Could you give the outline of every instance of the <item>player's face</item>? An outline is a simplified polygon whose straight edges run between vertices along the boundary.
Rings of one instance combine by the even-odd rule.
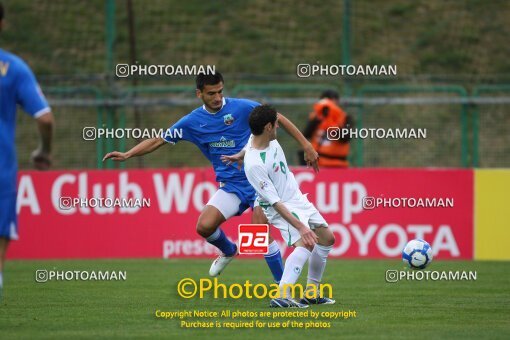
[[[223,96],[223,82],[213,85],[205,85],[203,90],[201,91],[198,89],[196,90],[197,96],[201,99],[208,110],[214,112],[220,110],[222,106]]]
[[[269,129],[270,140],[275,140],[277,137],[277,128],[279,127],[278,122],[278,120],[277,119],[275,123],[271,128],[271,124],[269,124],[269,125],[270,131]]]

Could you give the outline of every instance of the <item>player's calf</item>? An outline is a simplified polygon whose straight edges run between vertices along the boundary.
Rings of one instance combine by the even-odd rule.
[[[7,248],[9,244],[9,240],[8,238],[0,237],[0,294],[1,294],[1,290],[3,287],[3,270]],[[1,299],[1,295],[0,296]]]
[[[305,297],[301,301],[301,303],[312,304],[334,304],[336,300],[334,300],[321,296],[320,291],[320,286],[327,262],[327,258],[335,242],[335,238],[332,232],[326,227],[318,227],[313,230],[317,235],[319,240],[313,249],[309,261],[309,267],[307,281],[307,286],[309,290],[312,290],[311,294],[305,294]],[[314,297],[312,298],[307,298],[306,296]]]
[[[295,250],[288,256],[285,265],[281,281],[280,282],[280,293],[282,298],[296,298],[291,295],[291,286],[296,283],[300,275],[305,264],[308,260],[312,254],[309,250],[302,246],[296,246]]]
[[[227,238],[224,232],[218,226],[225,221],[225,219],[221,212],[215,207],[210,205],[206,205],[197,222],[197,230],[198,234],[205,238],[207,242],[218,248],[221,253],[213,262],[210,268],[209,274],[214,277],[219,275],[237,254],[237,246]]]

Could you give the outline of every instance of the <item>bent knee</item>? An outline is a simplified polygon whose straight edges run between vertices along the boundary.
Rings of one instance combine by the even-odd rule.
[[[210,219],[206,218],[199,217],[198,221],[197,222],[196,229],[197,233],[203,237],[207,237],[214,233],[218,226],[215,221]]]
[[[225,220],[225,219],[221,213],[217,208],[207,205],[200,215],[198,219],[196,227],[197,233],[203,237],[207,237],[211,235]]]
[[[319,240],[319,244],[323,245],[324,246],[333,246],[335,242],[335,238],[334,234],[330,231],[328,229],[328,232],[323,234],[321,238]]]

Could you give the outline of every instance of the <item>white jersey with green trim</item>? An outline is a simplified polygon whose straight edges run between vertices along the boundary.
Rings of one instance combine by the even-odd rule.
[[[301,201],[304,197],[300,190],[293,174],[288,167],[283,150],[277,140],[271,141],[267,149],[261,150],[256,149],[251,146],[252,138],[250,138],[246,147],[246,152],[244,158],[244,169],[249,182],[254,187],[258,194],[258,201],[261,207],[265,210],[277,202],[287,203],[297,202]]]

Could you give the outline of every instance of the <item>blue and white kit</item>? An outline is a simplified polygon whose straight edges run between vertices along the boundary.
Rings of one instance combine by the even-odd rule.
[[[17,173],[17,164],[15,142],[16,112],[17,105],[21,106],[26,113],[35,118],[50,112],[50,108],[38,84],[34,75],[26,63],[15,55],[0,49],[0,165],[0,237],[11,239],[17,239],[16,193]]]
[[[249,116],[251,112],[259,103],[245,99],[223,98],[223,104],[221,109],[214,113],[208,112],[204,105],[187,114],[168,129],[163,137],[168,143],[176,143],[181,140],[186,140],[196,145],[213,166],[216,176],[216,180],[220,185],[219,189],[211,198],[207,204],[216,207],[226,219],[241,214],[249,207],[253,207],[255,196],[255,191],[248,181],[244,172],[239,170],[234,166],[228,166],[221,161],[221,155],[232,155],[242,150],[250,137]]]

